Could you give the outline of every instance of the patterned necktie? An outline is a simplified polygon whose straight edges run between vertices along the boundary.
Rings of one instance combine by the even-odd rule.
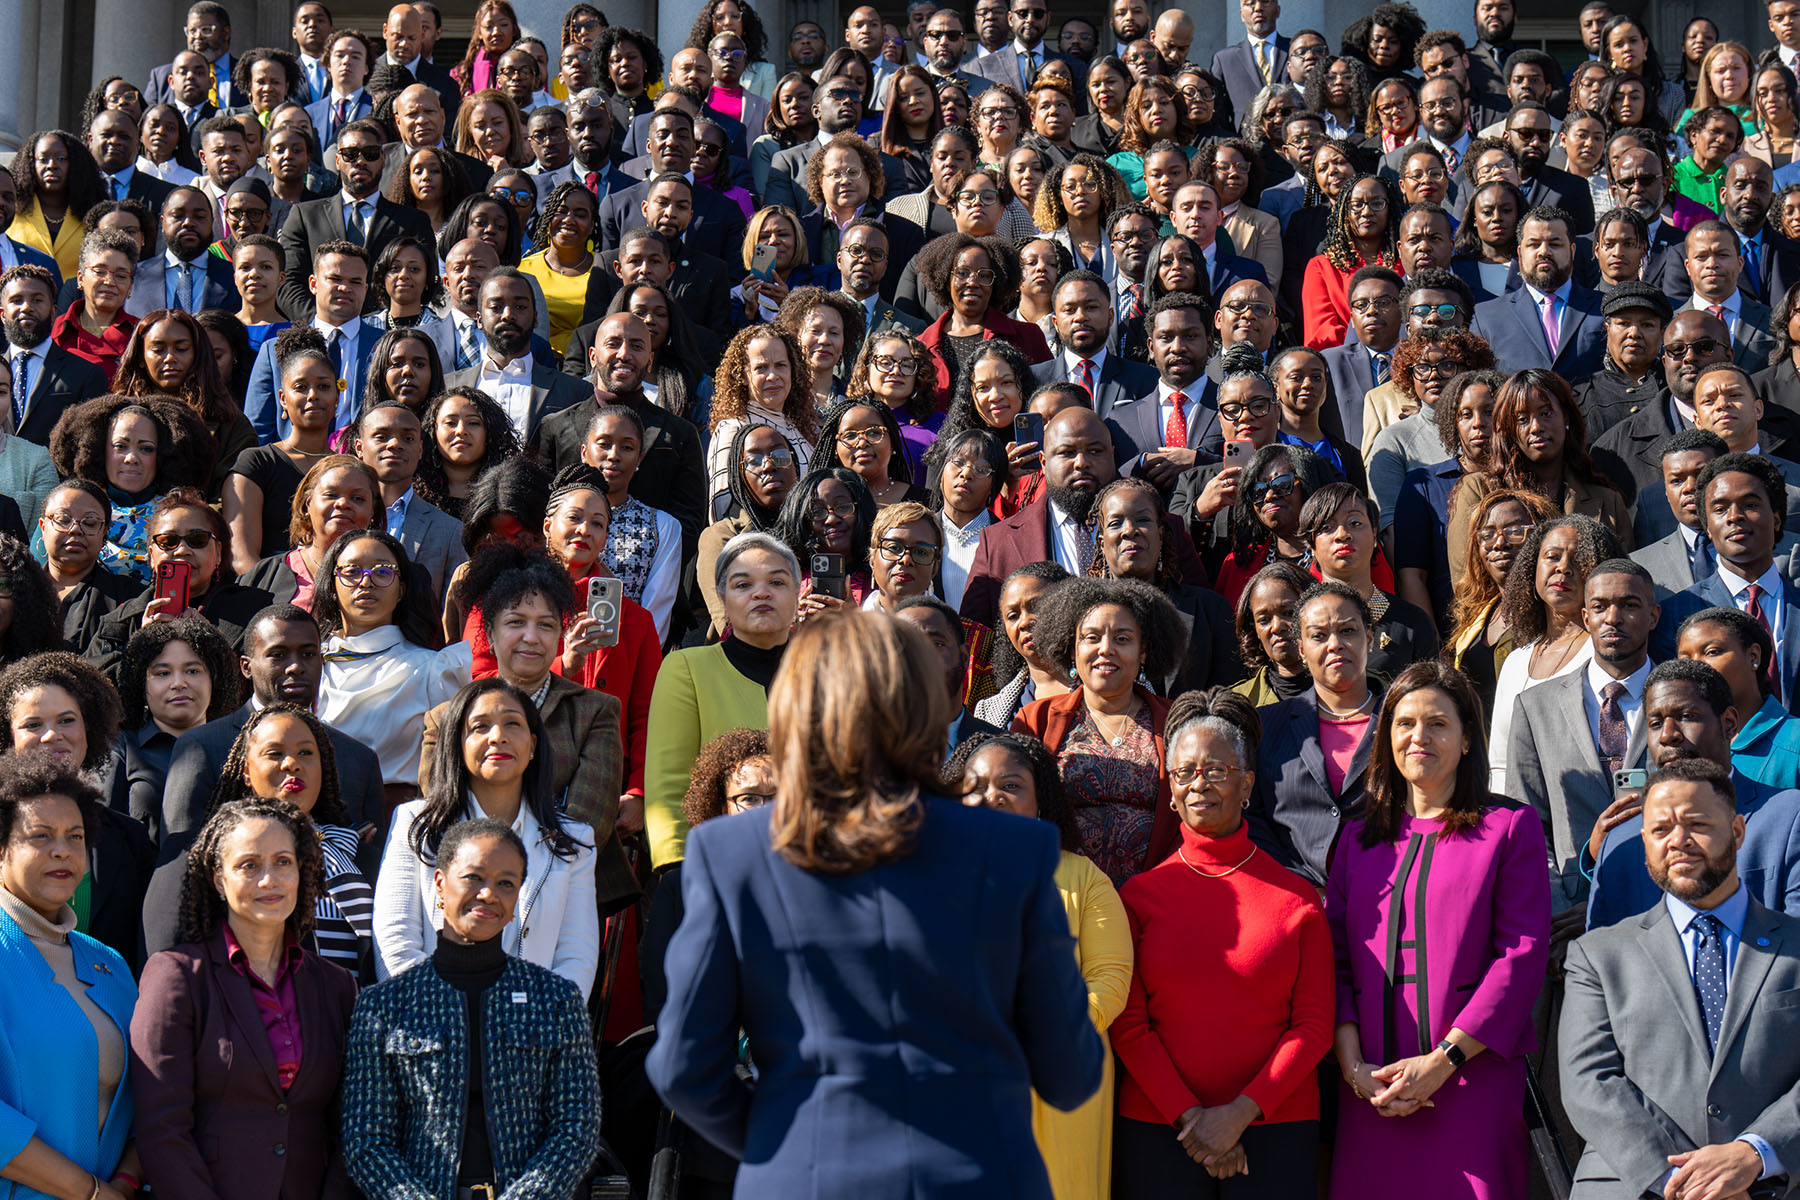
[[[1096,384],[1094,362],[1090,359],[1083,359],[1079,361],[1076,382],[1093,398]]]
[[[1553,293],[1544,297],[1541,303],[1543,324],[1552,363],[1555,359],[1560,345],[1559,298]]]
[[[480,347],[479,332],[475,322],[471,320],[461,325],[458,332],[456,362],[458,371],[478,365],[480,357]]]
[[[1172,391],[1169,397],[1170,413],[1166,423],[1164,434],[1164,444],[1165,448],[1185,449],[1187,445],[1187,418],[1185,412],[1186,397],[1184,391]]]
[[[1694,934],[1693,982],[1706,1028],[1709,1051],[1716,1051],[1728,994],[1724,929],[1722,922],[1713,913],[1703,913],[1695,918],[1690,928]]]
[[[1610,772],[1620,770],[1625,759],[1628,742],[1627,727],[1619,700],[1626,692],[1624,683],[1612,681],[1603,690],[1599,714],[1597,748],[1603,765]]]
[[[30,381],[28,375],[31,356],[29,352],[24,350],[16,350],[12,359],[12,393],[13,427],[15,432],[22,426],[29,398]]]
[[[179,266],[178,295],[178,302],[181,310],[191,314],[196,312],[194,281],[194,269],[192,263],[184,262]]]
[[[1389,381],[1391,368],[1391,353],[1377,351],[1372,353],[1372,374],[1374,382],[1377,387],[1381,386]]]
[[[1452,147],[1445,146],[1441,150],[1445,162],[1447,172],[1454,176],[1460,164],[1460,153]]]
[[[1142,284],[1131,283],[1126,285],[1126,302],[1124,314],[1124,319],[1128,321],[1141,318],[1144,311],[1142,300]]]
[[[1267,43],[1259,40],[1255,44],[1255,58],[1258,71],[1262,81],[1265,86],[1271,82],[1271,64],[1269,60]]]

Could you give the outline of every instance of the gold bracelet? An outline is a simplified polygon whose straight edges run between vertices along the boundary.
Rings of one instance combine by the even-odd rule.
[[[90,1179],[92,1180],[93,1186],[88,1200],[98,1200],[100,1193],[100,1182],[96,1174],[90,1172]]]

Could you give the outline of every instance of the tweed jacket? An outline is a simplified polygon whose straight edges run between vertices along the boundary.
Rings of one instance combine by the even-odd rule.
[[[366,1195],[391,1200],[453,1200],[465,1129],[467,1040],[466,999],[427,960],[361,993],[351,1018],[344,1091],[343,1132],[345,1156],[352,1178]],[[564,1200],[591,1164],[599,1144],[600,1090],[591,1032],[583,1000],[573,985],[546,969],[513,957],[483,996],[483,1060],[488,1132],[497,1184],[508,1200]]]

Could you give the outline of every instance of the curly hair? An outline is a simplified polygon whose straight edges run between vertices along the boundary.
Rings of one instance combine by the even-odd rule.
[[[867,314],[863,306],[839,291],[816,286],[791,288],[771,323],[787,328],[798,337],[808,316],[819,307],[829,308],[837,314],[842,322],[846,347],[862,345],[864,339]],[[672,320],[675,306],[671,305]]]
[[[1539,641],[1548,629],[1548,606],[1538,592],[1536,584],[1536,566],[1543,540],[1557,530],[1567,527],[1574,529],[1576,538],[1575,561],[1577,591],[1584,589],[1587,576],[1602,562],[1623,556],[1622,545],[1613,533],[1593,518],[1582,514],[1569,514],[1554,518],[1537,526],[1521,548],[1502,590],[1499,612],[1513,636],[1515,646],[1523,649]]]
[[[735,771],[752,759],[771,757],[767,730],[737,728],[718,735],[701,748],[694,761],[682,806],[685,818],[691,827],[725,814],[727,781]]]
[[[1099,183],[1100,208],[1097,219],[1102,230],[1107,229],[1113,212],[1133,201],[1130,192],[1118,170],[1099,157],[1087,152],[1082,152],[1051,167],[1034,201],[1032,215],[1035,224],[1047,233],[1063,228],[1068,223],[1068,215],[1061,198],[1061,185],[1069,169],[1079,166],[1095,175]]]
[[[610,55],[620,42],[630,43],[638,50],[644,61],[643,82],[647,88],[663,76],[665,68],[663,55],[653,36],[641,30],[615,25],[610,25],[599,33],[593,45],[593,52],[600,69],[596,87],[609,97],[618,93],[610,71]]]
[[[106,488],[106,460],[112,425],[126,409],[146,416],[157,430],[157,469],[152,490],[161,491],[178,482],[212,479],[216,445],[203,419],[183,401],[162,394],[134,397],[112,394],[85,401],[64,410],[50,433],[49,448],[53,466],[61,478],[80,478]]]
[[[12,663],[32,653],[65,649],[57,590],[44,567],[33,558],[27,544],[5,534],[0,534],[0,576],[4,576],[10,588],[11,607],[8,622],[0,632],[0,665]]]
[[[933,368],[934,358],[930,349],[917,336],[895,326],[864,339],[847,381],[846,396],[853,401],[867,399],[873,395],[869,380],[877,344],[900,340],[912,355],[917,370],[913,378],[913,390],[899,407],[897,418],[909,424],[921,425],[945,408],[945,398],[938,395]]]
[[[318,747],[321,776],[319,794],[309,815],[314,824],[346,826],[349,820],[329,727],[309,709],[286,701],[263,706],[253,714],[240,731],[229,752],[213,789],[211,810],[215,811],[224,804],[256,798],[248,777],[249,746],[255,730],[275,716],[291,716],[307,726]]]
[[[1056,755],[1039,740],[1025,735],[1007,732],[976,734],[960,742],[943,769],[945,791],[953,794],[964,795],[963,781],[970,761],[976,754],[991,747],[1002,748],[1023,760],[1032,775],[1039,818],[1057,828],[1061,850],[1071,853],[1083,853],[1083,843]]]
[[[287,930],[294,938],[305,938],[314,925],[316,899],[323,894],[323,859],[318,833],[312,821],[291,803],[278,799],[250,797],[217,804],[187,855],[182,880],[175,944],[197,944],[209,941],[228,918],[229,911],[215,881],[223,866],[222,853],[225,840],[244,821],[256,819],[271,820],[286,828],[294,840],[300,884],[293,908],[286,919]],[[290,705],[270,706],[301,711]]]
[[[479,610],[481,627],[490,638],[501,615],[530,596],[542,597],[565,621],[576,611],[579,600],[566,567],[549,552],[508,542],[488,545],[471,559],[458,595],[475,610]]]
[[[851,553],[846,556],[846,573],[855,574],[867,571],[872,528],[877,512],[875,500],[863,480],[853,472],[830,461],[830,465],[814,465],[797,483],[784,502],[772,533],[804,564],[813,551],[815,535],[812,529],[810,511],[821,485],[828,480],[834,480],[848,489],[856,509],[856,520],[852,536]],[[822,464],[827,461],[815,451],[812,462]]]
[[[395,270],[399,255],[406,250],[412,250],[420,254],[425,267],[425,281],[419,301],[428,309],[446,298],[435,249],[423,240],[410,236],[400,236],[391,241],[379,254],[372,268],[370,283],[382,311],[386,311],[392,303],[387,286],[389,277]]]
[[[1041,600],[1032,642],[1042,656],[1065,672],[1074,672],[1077,637],[1080,624],[1096,607],[1114,605],[1129,609],[1140,628],[1144,646],[1140,672],[1145,679],[1169,679],[1185,667],[1189,638],[1186,624],[1170,600],[1153,585],[1135,580],[1107,580],[1078,577],[1055,589]]]
[[[25,657],[0,670],[0,730],[6,731],[6,739],[0,742],[0,756],[12,752],[13,709],[25,692],[43,687],[58,686],[74,699],[83,719],[87,746],[80,768],[91,772],[106,763],[118,738],[123,713],[114,687],[94,665],[68,651],[45,651]]]
[[[1004,441],[1010,441],[1012,434],[1010,425],[1000,428],[989,426],[976,408],[973,393],[973,377],[976,365],[990,358],[998,359],[1013,372],[1022,412],[1032,388],[1031,365],[1023,352],[1011,343],[1002,339],[989,339],[981,343],[972,355],[966,369],[960,372],[953,398],[949,404],[938,435],[926,453],[925,460],[935,471],[949,452],[937,449],[942,443],[958,439],[961,434],[973,430],[990,432]]]
[[[70,131],[57,128],[33,133],[26,137],[13,157],[10,168],[15,184],[17,213],[22,217],[32,211],[44,189],[36,171],[35,154],[41,143],[50,139],[61,140],[68,157],[68,171],[65,189],[69,215],[84,214],[95,204],[108,198],[109,191],[97,164],[82,140]]]
[[[1461,461],[1465,455],[1458,426],[1458,410],[1468,389],[1477,386],[1489,388],[1490,398],[1497,395],[1506,378],[1503,373],[1491,368],[1467,370],[1452,379],[1443,392],[1433,414],[1433,418],[1440,443],[1451,458]],[[1489,469],[1485,459],[1476,465],[1483,470]]]
[[[1616,490],[1611,481],[1596,470],[1589,455],[1586,421],[1567,381],[1548,369],[1528,368],[1511,375],[1496,396],[1493,412],[1493,478],[1500,484],[1517,490],[1542,491],[1536,472],[1527,459],[1516,434],[1530,404],[1550,400],[1561,409],[1566,428],[1561,459],[1563,474],[1587,484]]]
[[[1243,478],[1254,483],[1272,461],[1285,460],[1295,476],[1298,494],[1303,501],[1328,481],[1329,466],[1322,457],[1302,447],[1275,443],[1257,450],[1244,469]],[[1254,486],[1240,488],[1229,519],[1233,552],[1242,556],[1268,546],[1270,534],[1257,516],[1252,498]]]
[[[231,73],[231,85],[239,94],[247,98],[251,95],[252,70],[259,62],[275,62],[287,77],[284,100],[306,95],[307,85],[304,73],[298,58],[290,52],[272,47],[257,47],[234,56]]]
[[[149,668],[171,643],[185,643],[205,667],[210,680],[210,697],[203,720],[217,720],[238,708],[243,681],[236,652],[214,626],[204,620],[187,616],[145,625],[131,636],[123,651],[117,674],[124,729],[137,729],[149,718],[146,681]]]
[[[1453,628],[1460,631],[1483,615],[1489,604],[1500,597],[1501,587],[1493,582],[1486,569],[1485,552],[1476,535],[1491,511],[1505,503],[1516,503],[1524,507],[1535,525],[1554,519],[1558,512],[1545,498],[1528,491],[1500,488],[1489,492],[1478,500],[1472,509],[1468,526],[1470,533],[1464,558],[1462,580],[1453,597],[1451,619]],[[1515,564],[1523,559],[1515,557]]]
[[[1160,491],[1147,480],[1132,476],[1121,476],[1099,490],[1093,503],[1091,519],[1097,550],[1087,572],[1087,577],[1105,579],[1122,578],[1113,573],[1112,565],[1098,549],[1102,541],[1101,515],[1105,501],[1115,493],[1134,492],[1148,500],[1156,515],[1155,531],[1159,542],[1159,553],[1150,582],[1160,591],[1168,593],[1183,583],[1173,543],[1163,523],[1167,510]]]
[[[543,201],[539,213],[527,223],[527,231],[535,246],[542,249],[548,246],[551,231],[572,199],[585,198],[590,212],[590,230],[586,249],[591,252],[597,246],[598,222],[598,209],[593,193],[581,182],[572,179],[557,185]]]
[[[420,466],[415,477],[415,485],[420,495],[439,507],[449,503],[459,508],[461,503],[451,496],[442,453],[435,433],[441,409],[450,401],[466,401],[474,406],[484,427],[484,452],[475,476],[477,481],[495,466],[519,455],[522,449],[518,436],[507,413],[492,397],[472,385],[448,389],[431,400],[422,419],[424,428],[423,449]]]
[[[395,586],[402,591],[391,620],[407,642],[428,649],[436,648],[440,642],[433,617],[434,599],[428,592],[422,599],[409,601],[422,572],[414,566],[401,543],[381,526],[351,531],[338,538],[327,551],[321,563],[315,585],[313,613],[324,637],[345,634],[344,616],[336,584],[336,574],[340,561],[354,544],[372,539],[385,547],[394,559],[397,571]]]
[[[750,418],[751,399],[748,372],[749,349],[756,341],[769,340],[780,342],[787,354],[790,370],[790,386],[781,414],[795,424],[808,442],[815,442],[819,433],[819,419],[813,399],[813,384],[810,367],[793,332],[767,324],[756,324],[739,330],[727,347],[714,377],[714,395],[710,428],[715,434],[725,420]]]
[[[1311,69],[1304,84],[1303,93],[1306,110],[1323,114],[1327,109],[1327,75],[1333,65],[1344,64],[1352,70],[1348,108],[1349,116],[1358,126],[1353,132],[1359,135],[1368,131],[1367,118],[1371,101],[1371,85],[1368,69],[1360,59],[1349,55],[1337,55],[1326,57]]]
[[[114,82],[123,82],[128,84],[132,93],[137,95],[139,118],[132,118],[128,112],[125,117],[136,125],[141,117],[145,102],[141,89],[133,82],[120,75],[114,74],[103,78],[84,98],[78,119],[78,126],[84,137],[91,133],[93,123],[99,114],[114,106],[107,105],[107,91]]]
[[[1172,105],[1175,115],[1175,129],[1172,135],[1162,135],[1184,146],[1194,141],[1195,130],[1184,100],[1171,81],[1164,76],[1148,76],[1134,84],[1126,100],[1118,145],[1119,150],[1140,154],[1161,137],[1153,134],[1143,125],[1140,109],[1143,99],[1152,91],[1160,92]]]
[[[846,131],[835,134],[808,159],[805,169],[804,192],[815,205],[823,205],[823,177],[826,153],[834,149],[849,151],[860,160],[867,179],[872,200],[880,200],[885,192],[886,182],[879,151],[856,132]],[[798,218],[784,208],[795,222],[797,233],[799,229]],[[803,252],[805,245],[805,239],[801,237],[799,244]],[[754,244],[747,236],[746,248]],[[768,210],[766,206],[758,212]]]
[[[1496,360],[1485,338],[1461,328],[1445,330],[1428,329],[1415,336],[1402,338],[1393,349],[1390,371],[1390,377],[1400,391],[1410,399],[1416,399],[1413,378],[1413,369],[1422,362],[1428,349],[1439,348],[1447,359],[1463,362],[1464,372],[1489,371],[1494,369]]]
[[[958,231],[942,235],[929,242],[919,253],[914,264],[918,277],[942,307],[951,308],[951,274],[957,257],[966,249],[978,248],[984,251],[996,276],[989,304],[990,311],[1006,312],[1016,304],[1021,278],[1018,256],[1010,243],[999,237],[978,237]]]
[[[443,194],[441,205],[444,214],[452,213],[468,196],[475,193],[473,187],[456,157],[444,146],[418,148],[407,154],[400,169],[395,171],[382,192],[382,197],[401,206],[417,210],[419,205],[411,186],[411,169],[415,160],[421,156],[429,156],[437,162],[441,174]]]
[[[737,35],[744,42],[747,62],[765,61],[768,39],[763,23],[749,0],[732,0],[739,8],[742,33]],[[725,0],[708,0],[702,11],[697,15],[684,48],[706,50],[715,34],[714,29],[717,7]]]
[[[1333,204],[1331,218],[1321,252],[1331,265],[1341,271],[1352,271],[1365,265],[1350,231],[1350,206],[1357,187],[1370,180],[1379,188],[1386,203],[1386,224],[1382,236],[1383,245],[1373,261],[1375,265],[1398,267],[1398,235],[1402,205],[1401,199],[1393,182],[1376,174],[1365,173],[1358,176],[1343,188]]]
[[[910,483],[912,474],[896,413],[878,399],[866,395],[861,398],[849,398],[838,402],[827,412],[811,460],[819,463],[840,465],[838,455],[838,435],[841,424],[853,410],[866,409],[876,414],[886,432],[890,451],[887,474],[890,481]]]
[[[1288,100],[1296,110],[1306,110],[1305,99],[1300,89],[1285,81],[1269,83],[1258,90],[1252,98],[1240,120],[1239,126],[1240,136],[1260,151],[1271,144],[1264,132],[1264,123],[1270,106],[1278,100]],[[1321,119],[1309,111],[1315,120]]]
[[[1296,601],[1314,581],[1310,575],[1289,562],[1275,562],[1262,567],[1247,580],[1238,600],[1234,617],[1234,627],[1240,654],[1248,671],[1273,666],[1256,631],[1252,598],[1258,586],[1270,582],[1280,582],[1292,588]]]
[[[134,398],[172,395],[184,403],[205,422],[223,426],[242,413],[241,403],[230,392],[227,381],[220,376],[209,338],[197,318],[181,309],[157,309],[146,314],[133,329],[121,358],[113,386],[117,394]],[[187,332],[192,345],[193,363],[178,389],[172,393],[152,378],[148,367],[146,344],[155,328],[168,323],[179,325]]]
[[[496,537],[492,527],[503,517],[513,517],[525,539],[541,541],[551,487],[551,476],[530,457],[521,455],[506,460],[485,471],[471,487],[463,512],[463,545],[470,554]]]

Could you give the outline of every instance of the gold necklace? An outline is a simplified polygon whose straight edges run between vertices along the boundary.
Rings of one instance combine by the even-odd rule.
[[[1220,873],[1210,873],[1203,871],[1186,858],[1184,848],[1178,846],[1178,854],[1185,865],[1196,874],[1206,878],[1214,879],[1223,878],[1238,871],[1241,867],[1247,864],[1257,851],[1257,847],[1253,845],[1249,853],[1235,865]]]

